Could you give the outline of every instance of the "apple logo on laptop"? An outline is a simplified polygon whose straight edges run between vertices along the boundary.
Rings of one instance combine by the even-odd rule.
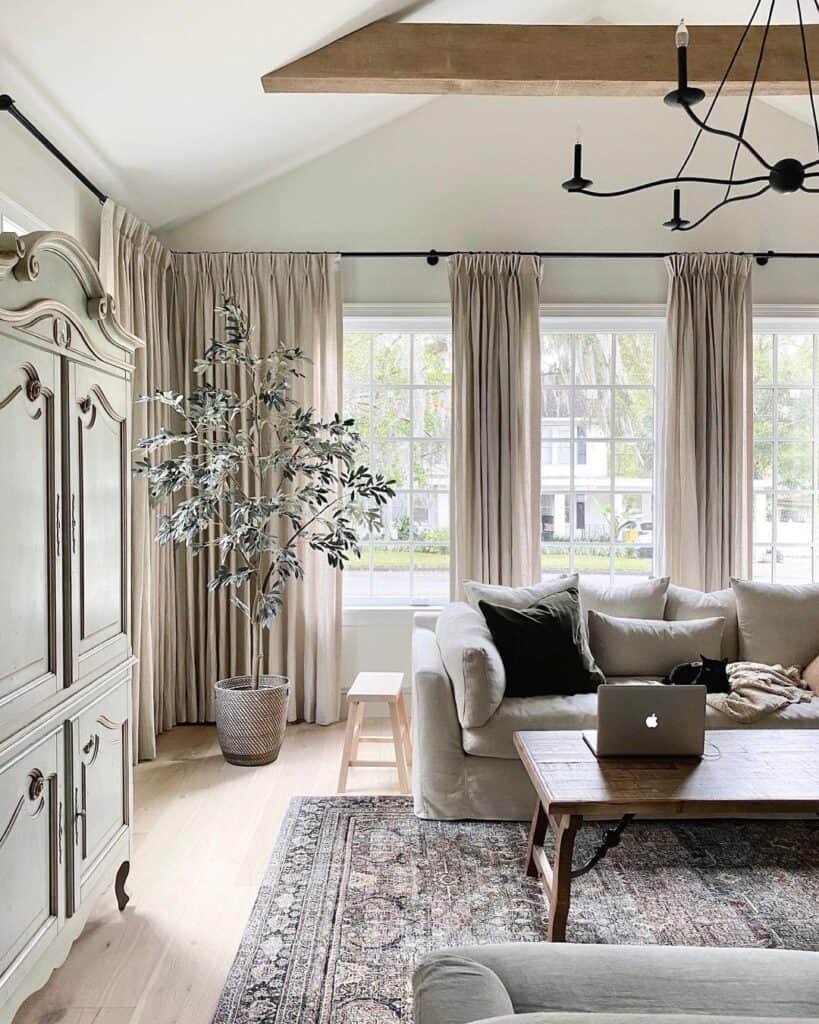
[[[653,713],[645,719],[645,724],[647,728],[652,729],[656,729],[659,723],[658,721],[658,717],[656,713]]]

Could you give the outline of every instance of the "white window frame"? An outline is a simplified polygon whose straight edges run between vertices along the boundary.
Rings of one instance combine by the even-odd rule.
[[[7,195],[0,193],[0,233],[18,228],[22,229],[23,234],[48,229],[47,225]]]
[[[811,579],[815,582],[819,577],[819,541],[817,537],[819,489],[816,460],[819,449],[819,307],[782,307],[762,306],[754,308],[753,334],[805,334],[813,336],[814,379],[810,385],[793,385],[813,392],[812,457],[811,490],[793,494],[804,494],[812,498],[811,523],[811,539],[809,545],[778,541],[777,533],[777,495],[782,490],[776,486],[777,456],[779,443],[776,401],[776,389],[789,387],[777,382],[776,346],[773,357],[773,384],[769,386],[773,391],[771,440],[772,446],[772,503],[771,541],[757,541],[753,534],[754,517],[753,510],[753,491],[750,511],[751,557],[752,577],[756,548],[771,546],[771,579],[762,580],[755,576],[761,582],[775,581],[776,557],[777,549],[809,547],[811,552]]]
[[[378,333],[400,333],[407,334],[430,333],[452,333],[450,305],[444,304],[376,305],[344,304],[343,332]],[[441,607],[437,601],[421,596],[388,596],[370,595],[359,599],[344,598],[345,613],[349,609],[383,608],[407,608],[420,609]],[[412,455],[414,443],[423,443],[430,439],[414,437],[399,439],[410,443],[410,478],[406,489],[410,497],[410,509],[414,489],[412,483]],[[430,386],[423,384],[402,385],[402,390],[425,390]],[[413,571],[412,552],[410,558],[410,575]],[[368,572],[373,573],[371,561]]]
[[[654,391],[654,430],[652,440],[654,448],[652,494],[653,556],[649,575],[656,576],[661,572],[663,525],[661,519],[662,506],[659,497],[661,493],[663,468],[658,445],[662,433],[663,401],[661,384],[663,377],[665,343],[665,307],[658,305],[542,305],[540,309],[540,335],[548,333],[577,333],[586,330],[611,334],[649,332],[655,334],[654,370],[652,386]],[[574,478],[574,463],[570,455],[569,463],[571,523],[575,523],[577,493]],[[614,547],[610,541],[611,550],[609,580],[616,578],[614,570]],[[570,567],[575,542],[573,538],[569,542]],[[614,466],[614,455],[612,450],[612,466]],[[614,439],[609,439],[610,444],[614,446]]]

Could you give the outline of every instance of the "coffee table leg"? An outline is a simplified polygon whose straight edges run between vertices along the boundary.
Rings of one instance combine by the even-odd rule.
[[[555,850],[551,874],[551,884],[548,939],[554,942],[565,942],[566,925],[570,904],[570,894],[572,875],[572,857],[576,833],[582,822],[582,815],[562,815],[556,818]]]
[[[548,817],[539,799],[535,808],[529,832],[525,868],[525,872],[528,877],[538,877],[539,871],[535,858],[535,851],[537,847],[542,847],[548,825]]]

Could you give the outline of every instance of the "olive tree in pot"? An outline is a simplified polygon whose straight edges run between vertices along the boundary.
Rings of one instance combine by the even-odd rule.
[[[160,389],[140,400],[159,403],[169,410],[171,423],[136,444],[143,454],[134,471],[147,477],[151,500],[166,510],[160,513],[157,543],[183,543],[196,555],[214,547],[218,554],[217,569],[207,585],[211,591],[229,590],[231,602],[249,619],[250,653],[247,675],[215,681],[216,726],[223,754],[230,763],[259,766],[277,758],[286,725],[289,683],[285,677],[264,674],[264,631],[270,628],[282,607],[288,581],[302,579],[305,550],[322,552],[331,566],[340,569],[352,555],[359,555],[359,533],[378,524],[381,508],[394,493],[391,482],[359,463],[361,440],[351,419],[320,419],[312,408],[302,408],[291,392],[307,358],[300,349],[280,344],[266,357],[254,349],[246,313],[231,301],[216,309],[224,323],[224,338],[216,338],[193,369],[200,381],[188,396]]]

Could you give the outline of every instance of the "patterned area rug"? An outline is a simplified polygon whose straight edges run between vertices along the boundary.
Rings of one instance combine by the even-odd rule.
[[[538,883],[522,876],[526,829],[523,824],[480,822],[422,822],[414,817],[408,797],[331,797],[292,801],[219,1005],[213,1024],[407,1024],[412,1020],[411,977],[416,962],[430,950],[467,944],[545,939],[545,903]],[[747,822],[680,823],[635,823],[624,835],[620,845],[594,870],[574,881],[567,936],[571,942],[644,943],[819,949],[819,823]],[[584,862],[599,841],[604,825],[584,825],[575,845],[575,864]]]

